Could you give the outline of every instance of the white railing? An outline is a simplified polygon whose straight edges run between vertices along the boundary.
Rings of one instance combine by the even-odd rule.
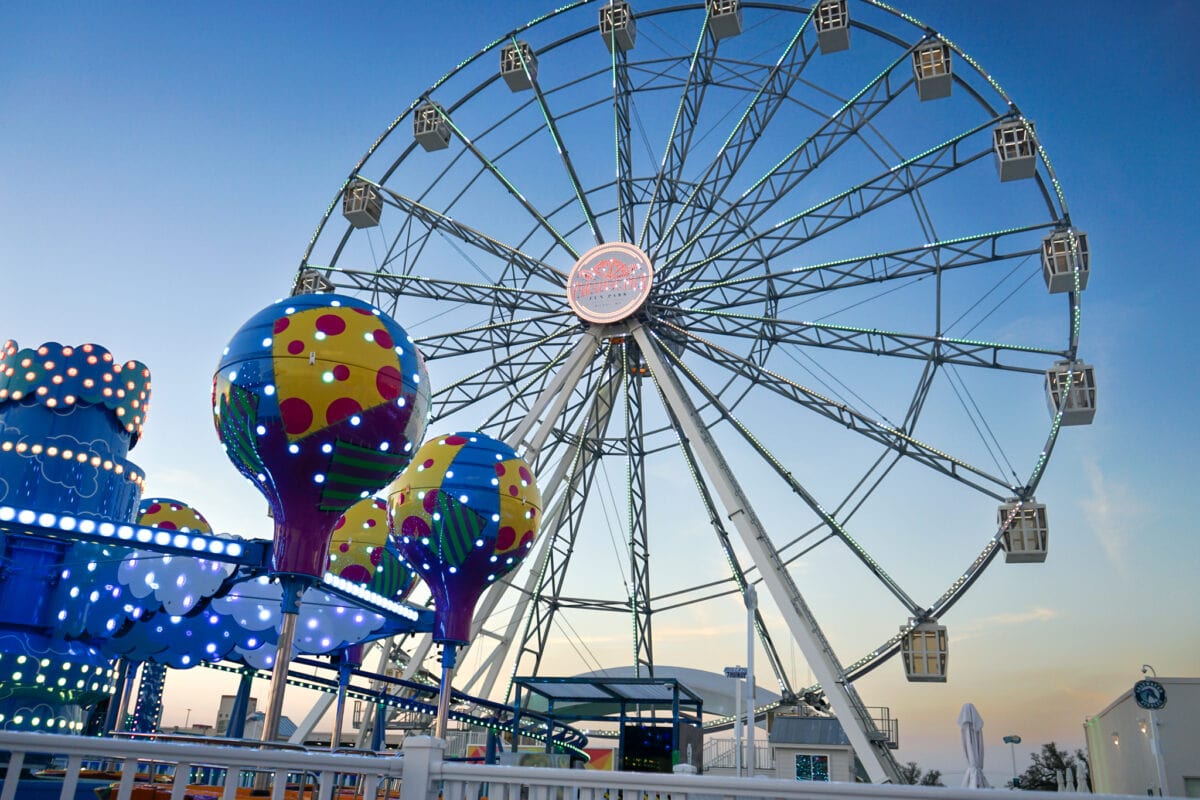
[[[403,757],[333,754],[321,751],[302,752],[262,748],[0,732],[0,751],[9,751],[9,764],[0,795],[0,800],[15,800],[22,767],[28,754],[53,754],[68,761],[59,800],[74,800],[83,759],[100,759],[121,763],[122,774],[115,800],[129,800],[138,763],[176,764],[176,776],[171,792],[171,800],[183,800],[190,768],[200,766],[224,770],[221,800],[234,800],[239,783],[247,773],[271,775],[271,800],[284,800],[288,774],[309,776],[303,799],[328,800],[345,795],[334,789],[352,781],[356,798],[411,800],[984,800],[1016,797],[1002,789],[978,790],[938,787],[802,782],[764,778],[744,779],[706,775],[660,774],[483,765],[443,761],[446,742],[428,737],[409,737],[403,746]],[[1021,792],[1019,800],[1094,800],[1094,796],[1041,792]]]
[[[120,765],[121,776],[114,800],[130,800],[139,766],[170,764],[175,766],[171,800],[182,800],[193,768],[203,768],[209,772],[223,773],[218,786],[221,800],[235,800],[237,789],[255,776],[266,776],[272,800],[283,800],[290,775],[308,789],[303,797],[318,800],[332,800],[335,787],[351,784],[358,788],[364,798],[397,797],[403,759],[394,756],[347,755],[328,752],[138,740],[106,739],[53,734],[0,732],[0,751],[8,751],[8,765],[0,795],[0,800],[20,800],[18,789],[27,756],[47,754],[66,759],[66,768],[59,795],[60,800],[75,800],[83,761],[110,761]]]

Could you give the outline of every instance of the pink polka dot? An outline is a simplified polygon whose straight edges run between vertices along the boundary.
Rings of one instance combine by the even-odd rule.
[[[339,335],[346,330],[346,322],[339,316],[335,314],[324,314],[318,318],[315,324],[317,330],[329,336]]]
[[[305,345],[303,341],[299,340],[291,340],[287,346],[287,351],[292,355],[297,355],[304,351]]]
[[[445,442],[447,445],[458,446],[466,444],[468,440],[464,437],[455,435],[446,436]]]
[[[510,495],[514,497],[518,495],[519,491],[518,487],[514,483],[508,487],[508,491]]]
[[[343,579],[360,583],[364,583],[369,582],[372,578],[371,572],[364,566],[357,564],[349,564],[341,571],[340,575]]]
[[[372,565],[377,566],[380,564],[384,551],[383,547],[376,547],[372,552],[369,559]]]
[[[338,519],[333,528],[334,531],[338,530],[344,526],[346,522],[345,516]]]
[[[290,321],[288,317],[281,317],[276,319],[273,326],[273,333],[278,334],[282,332],[288,328],[290,324]]]
[[[365,522],[365,526],[369,528],[371,527],[375,527],[377,523],[375,519],[369,519]]]
[[[345,553],[349,551],[350,547],[349,542],[344,542],[339,545],[340,552]]]
[[[327,424],[333,425],[360,413],[362,409],[357,400],[349,397],[342,397],[331,402],[327,408],[325,416]]]
[[[161,505],[158,503],[154,503],[148,507],[146,511],[147,514],[154,514],[158,513],[161,509]]]
[[[436,462],[432,459],[426,459],[421,465],[426,469],[432,468]]]
[[[427,513],[432,514],[436,509],[437,500],[439,495],[439,490],[432,490],[427,492],[423,500],[423,507]]]
[[[506,470],[502,463],[496,463],[494,467],[497,476],[502,476],[505,474]]]
[[[498,532],[495,546],[496,552],[505,552],[512,549],[514,543],[516,534],[515,530],[509,526],[503,526]]]
[[[333,368],[332,373],[336,381],[346,381],[350,376],[350,371],[349,367],[343,364],[339,364]]]
[[[385,400],[394,400],[400,395],[402,388],[402,380],[401,373],[395,367],[385,366],[380,368],[376,375],[376,388],[380,396]]]
[[[526,482],[531,484],[533,481],[533,477],[529,470],[526,467],[522,466],[519,469],[519,474],[521,479]]]
[[[175,523],[169,520],[163,520],[155,523],[154,526],[159,528],[175,530],[177,527]]]
[[[375,498],[373,501],[373,507],[377,509],[386,511],[387,505],[385,501],[379,498]]]
[[[394,341],[389,332],[381,328],[373,331],[372,335],[376,344],[385,349],[391,349],[394,345]]]
[[[534,538],[534,534],[532,530],[528,530],[522,535],[519,547],[527,547],[532,544]]]
[[[367,316],[371,316],[372,314],[371,310],[360,308],[353,308],[352,310],[362,315]]]
[[[430,532],[429,526],[421,517],[415,516],[409,516],[403,522],[401,526],[401,531],[402,535],[418,538],[428,536]]]
[[[299,398],[288,398],[280,402],[280,413],[287,433],[293,435],[299,434],[308,430],[313,420],[313,411],[307,402]]]

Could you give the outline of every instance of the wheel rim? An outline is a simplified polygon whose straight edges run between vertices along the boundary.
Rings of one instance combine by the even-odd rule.
[[[300,270],[318,269],[340,291],[361,292],[398,317],[425,350],[435,382],[435,427],[476,428],[507,439],[579,351],[582,365],[542,447],[537,471],[567,487],[579,464],[590,464],[577,494],[602,493],[612,471],[625,470],[615,501],[585,503],[550,540],[537,597],[518,625],[516,672],[536,672],[561,610],[610,610],[633,619],[626,662],[654,668],[650,620],[739,592],[739,585],[759,577],[727,525],[708,524],[721,510],[702,490],[688,499],[727,572],[650,590],[660,517],[648,518],[661,461],[704,483],[658,399],[654,375],[639,376],[643,355],[623,334],[598,331],[571,312],[563,288],[574,260],[598,240],[638,243],[655,262],[655,283],[640,318],[688,389],[722,451],[736,453],[748,484],[766,489],[755,500],[781,556],[792,570],[844,570],[867,582],[861,598],[878,609],[893,632],[913,616],[940,617],[958,601],[997,554],[994,503],[1010,496],[1032,498],[1058,434],[1058,417],[1032,416],[1043,371],[1077,353],[1079,293],[1050,298],[1036,280],[1041,237],[1071,224],[1060,185],[1040,148],[1036,177],[1019,185],[997,183],[987,144],[995,123],[1020,118],[1015,104],[971,58],[946,40],[959,67],[950,99],[918,104],[907,59],[914,46],[935,36],[927,26],[881,2],[851,3],[851,52],[819,56],[806,7],[745,2],[743,35],[715,45],[704,31],[704,5],[636,8],[639,43],[625,54],[609,54],[594,25],[599,3],[574,3],[498,38],[442,78],[393,122],[348,176],[379,185],[386,206],[383,227],[362,231],[341,225],[336,198],[311,241]],[[974,543],[942,580],[911,578],[902,547],[887,539],[889,506],[914,516],[958,501],[972,508]],[[617,592],[591,594],[571,590],[585,530],[606,529],[625,567]],[[897,650],[901,635],[837,636],[836,590],[818,591],[818,614],[839,652],[866,652],[844,668],[850,680],[868,672]],[[539,61],[536,90],[510,93],[496,72],[500,49],[515,39],[531,43]],[[410,137],[413,111],[429,99],[443,106],[453,135],[449,150],[426,154]],[[588,440],[588,415],[607,384],[609,428],[598,440]],[[774,645],[787,639],[763,629],[769,657],[784,689],[797,690]],[[780,412],[813,430],[777,436]],[[1019,395],[1023,421],[1014,422],[1000,398]],[[788,511],[764,510],[782,496]],[[1049,324],[1061,335],[1034,336]]]

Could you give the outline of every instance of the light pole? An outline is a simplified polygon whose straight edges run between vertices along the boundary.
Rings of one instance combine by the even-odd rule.
[[[1164,757],[1159,737],[1158,724],[1156,713],[1156,709],[1165,705],[1165,699],[1157,705],[1150,704],[1146,706],[1149,716],[1150,740],[1150,749],[1155,762],[1160,797],[1167,793],[1167,777]],[[1157,673],[1151,665],[1143,664],[1141,670],[1143,675],[1149,674],[1154,678],[1157,685]]]
[[[190,725],[190,718],[191,708],[187,708],[186,711],[184,728],[187,729]]]
[[[1015,755],[1015,745],[1021,743],[1022,739],[1019,735],[1008,735],[1003,737],[1003,742],[1010,744],[1010,748],[1012,756],[1012,763],[1013,775],[1011,788],[1017,788],[1017,773]]]
[[[734,666],[725,668],[724,673],[726,677],[733,679],[734,683],[733,693],[735,701],[735,712],[734,716],[735,728],[735,744],[734,753],[735,777],[742,777],[742,720],[741,707],[742,695],[741,680],[747,676],[747,667]]]
[[[755,618],[757,607],[757,595],[755,587],[747,583],[745,595],[745,603],[747,611],[747,674],[746,679],[747,701],[747,724],[746,735],[748,752],[746,762],[747,777],[754,777],[756,762],[755,728],[756,724],[754,665]]]

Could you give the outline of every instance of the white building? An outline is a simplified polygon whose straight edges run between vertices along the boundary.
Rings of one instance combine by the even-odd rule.
[[[1146,794],[1194,797],[1200,797],[1200,678],[1156,678],[1165,690],[1166,702],[1161,709],[1150,711],[1139,706],[1134,699],[1132,688],[1122,694],[1100,713],[1086,721],[1084,726],[1094,791],[1098,793],[1136,795]]]

